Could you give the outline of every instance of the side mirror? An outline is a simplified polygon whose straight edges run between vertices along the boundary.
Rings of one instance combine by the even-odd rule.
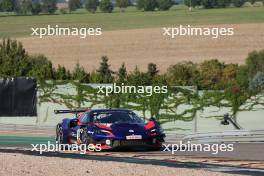
[[[155,121],[157,120],[153,117],[152,117],[148,120],[151,121]]]

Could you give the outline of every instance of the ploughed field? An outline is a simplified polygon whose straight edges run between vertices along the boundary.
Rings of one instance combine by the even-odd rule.
[[[56,67],[59,64],[64,65],[68,68],[73,69],[78,61],[83,66],[89,71],[98,67],[101,56],[107,55],[114,70],[117,70],[124,61],[129,71],[134,69],[137,64],[140,69],[146,69],[149,62],[155,62],[161,71],[165,71],[169,65],[184,61],[189,61],[200,62],[204,60],[212,59],[216,58],[224,62],[243,63],[249,51],[264,49],[264,7],[240,8],[210,9],[195,9],[190,13],[185,6],[173,6],[171,10],[163,12],[142,12],[135,9],[135,7],[129,7],[125,13],[121,13],[118,7],[112,14],[102,13],[91,14],[82,9],[72,14],[58,15],[20,16],[4,15],[0,13],[0,38],[5,37],[16,38],[23,43],[29,53],[46,55],[53,62]],[[214,40],[210,36],[192,37],[188,36],[171,39],[167,36],[163,36],[163,27],[177,27],[180,25],[187,25],[196,26],[203,25],[209,27],[234,27],[235,36],[223,37]],[[103,35],[99,36],[91,36],[84,39],[77,37],[45,37],[41,39],[31,36],[32,28],[47,27],[47,25],[63,27],[87,27],[102,28]]]
[[[169,66],[178,62],[185,61],[201,62],[210,59],[217,59],[229,63],[236,63],[243,64],[249,52],[256,50],[264,49],[264,23],[252,23],[248,24],[231,24],[196,26],[195,27],[234,27],[234,36],[221,36],[217,39],[207,36],[177,36],[173,39],[163,35],[163,31],[162,27],[155,28],[135,29],[126,30],[104,31],[101,36],[91,36],[84,39],[77,37],[45,37],[41,39],[34,37],[28,37],[18,38],[24,45],[29,53],[39,54],[40,53],[44,54],[56,65],[61,64],[72,70],[78,62],[89,71],[98,68],[101,56],[105,55],[109,57],[112,69],[117,70],[124,61],[127,69],[131,71],[137,66],[143,70],[147,70],[147,64],[151,62],[156,63],[161,71],[165,71]]]

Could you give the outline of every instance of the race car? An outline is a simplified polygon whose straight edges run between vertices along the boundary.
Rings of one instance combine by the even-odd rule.
[[[74,113],[76,114],[75,118],[70,119],[68,118],[64,118],[61,123],[58,123],[56,129],[56,140],[58,144],[95,144],[93,145],[100,144],[102,150],[123,148],[134,149],[141,148],[147,149],[158,150],[162,147],[162,143],[164,142],[165,135],[159,123],[153,118],[152,118],[146,123],[137,115],[132,111],[124,109],[90,109],[88,110],[55,110],[55,114],[64,113]]]

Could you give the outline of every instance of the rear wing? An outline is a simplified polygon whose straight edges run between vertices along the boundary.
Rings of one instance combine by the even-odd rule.
[[[90,109],[77,109],[73,110],[54,110],[54,113],[57,114],[62,114],[69,113],[76,114],[85,112],[89,110]]]

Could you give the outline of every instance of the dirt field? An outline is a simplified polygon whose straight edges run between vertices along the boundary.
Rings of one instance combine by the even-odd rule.
[[[200,176],[198,175],[204,176],[208,175],[213,176],[230,175],[226,174],[206,171],[197,169],[174,168],[162,166],[156,166],[147,164],[145,165],[141,164],[123,163],[118,162],[106,161],[87,160],[66,158],[48,157],[31,156],[20,154],[12,154],[0,153],[0,175],[12,175],[37,176],[58,175],[56,176],[69,175],[75,176],[80,175],[93,175],[102,176],[106,175],[121,176],[126,175],[133,176],[131,175],[140,176],[146,175],[157,176],[183,176],[190,175]],[[14,160],[18,164],[14,164]]]
[[[137,64],[141,70],[146,70],[148,62],[153,62],[157,64],[162,72],[167,69],[169,65],[174,64],[178,62],[187,60],[195,62],[216,58],[222,61],[243,64],[249,51],[264,49],[264,23],[254,24],[219,25],[219,27],[234,27],[235,36],[221,37],[217,39],[213,39],[210,37],[188,37],[190,36],[178,37],[171,39],[163,35],[163,28],[139,29],[103,32],[103,35],[98,37],[88,37],[85,39],[81,39],[77,37],[47,37],[43,39],[35,38],[18,38],[19,41],[22,41],[27,50],[31,53],[41,53],[47,55],[52,60],[55,65],[59,64],[64,65],[68,68],[72,69],[75,65],[77,61],[89,71],[90,71],[98,67],[101,56],[106,55],[110,58],[110,63],[113,69],[117,70],[124,61],[129,71],[130,70],[134,69]],[[209,27],[215,27],[218,25],[212,25]]]

